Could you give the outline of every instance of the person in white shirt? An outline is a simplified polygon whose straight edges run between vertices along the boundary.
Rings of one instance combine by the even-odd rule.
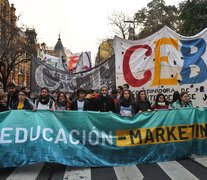
[[[42,89],[41,87],[40,98],[35,101],[35,106],[36,110],[47,110],[54,111],[55,109],[55,104],[51,97],[49,95],[49,89],[45,87],[43,87]]]
[[[77,99],[73,99],[71,106],[71,110],[84,111],[90,110],[90,106],[89,102],[85,99],[86,94],[86,90],[82,88],[81,88],[77,90]]]

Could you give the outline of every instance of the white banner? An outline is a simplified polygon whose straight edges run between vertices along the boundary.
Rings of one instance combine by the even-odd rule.
[[[57,58],[59,57],[57,57],[46,54],[45,54],[42,60],[42,61],[47,63],[48,64],[49,64],[54,67],[60,70],[66,70],[66,64],[63,63],[62,57]]]
[[[206,49],[207,35],[207,28],[195,36],[189,37],[182,36],[176,33],[167,27],[164,27],[159,31],[144,39],[133,41],[115,37],[116,75],[116,85],[122,85],[126,83],[130,84],[130,89],[136,92],[142,89],[146,89],[150,101],[153,102],[158,93],[164,93],[167,97],[168,101],[172,99],[172,95],[174,91],[185,91],[189,93],[189,97],[192,101],[194,106],[206,106],[207,98],[207,53]]]

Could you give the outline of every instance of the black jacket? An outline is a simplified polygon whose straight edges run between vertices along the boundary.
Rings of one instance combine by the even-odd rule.
[[[9,110],[9,109],[6,103],[0,103],[0,112],[6,111]]]
[[[89,98],[86,97],[86,99],[89,103],[89,107],[90,105],[89,110],[91,111],[95,111],[95,107],[93,106],[95,106],[95,102],[96,98],[95,97]]]
[[[16,91],[15,93],[11,95],[12,94],[8,94],[7,99],[7,105],[11,110],[13,106],[13,105],[17,103],[18,99],[18,92]]]
[[[143,112],[149,110],[147,109],[151,109],[151,105],[149,101],[148,100],[146,101],[137,101],[136,106],[137,109],[136,112],[143,111]]]
[[[78,110],[78,106],[77,99],[74,99],[71,104],[71,110]],[[84,104],[83,111],[89,111],[90,109],[90,105],[88,101],[86,100],[84,100]]]
[[[120,113],[120,108],[121,106],[125,107],[129,107],[131,104],[132,108],[132,115],[135,115],[136,113],[136,105],[135,101],[131,100],[129,101],[131,102],[125,102],[125,99],[120,99],[117,104],[116,109],[116,111],[119,115]]]
[[[104,97],[105,96],[100,95],[95,101],[94,106],[95,111],[108,112],[110,111],[115,112],[115,104],[113,98],[108,95]]]
[[[33,107],[29,102],[29,100],[25,99],[24,104],[24,105],[23,109],[26,110],[32,110],[33,108]],[[14,104],[13,104],[12,108],[13,110],[17,110],[17,108],[19,101],[18,101]]]

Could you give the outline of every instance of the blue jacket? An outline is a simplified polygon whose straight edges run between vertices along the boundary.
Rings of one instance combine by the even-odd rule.
[[[191,102],[187,102],[186,106],[182,106],[184,105],[179,101],[181,100],[178,100],[172,104],[172,107],[176,109],[185,108],[189,108],[193,107]]]

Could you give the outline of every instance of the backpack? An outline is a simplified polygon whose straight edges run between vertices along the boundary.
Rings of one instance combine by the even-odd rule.
[[[53,100],[51,98],[49,101],[49,108],[52,108],[53,102]],[[35,103],[36,103],[36,108],[38,108],[39,100],[38,98]]]

